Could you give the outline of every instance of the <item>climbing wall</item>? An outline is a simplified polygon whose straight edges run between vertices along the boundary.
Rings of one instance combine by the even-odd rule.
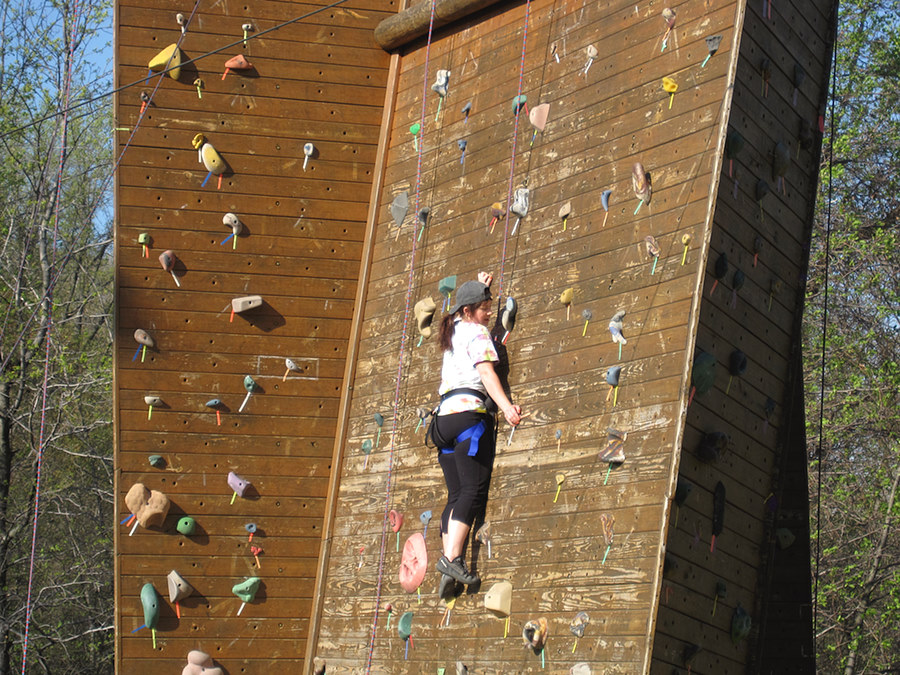
[[[476,673],[564,672],[582,662],[602,673],[739,672],[773,661],[759,627],[793,645],[786,653],[798,668],[810,669],[808,605],[808,571],[805,491],[789,511],[780,507],[787,475],[806,471],[796,460],[802,426],[796,346],[820,136],[800,124],[816,125],[827,74],[829,2],[779,3],[757,8],[734,2],[665,4],[533,2],[497,5],[401,46],[388,139],[380,148],[386,165],[376,203],[372,256],[363,260],[358,355],[348,373],[346,435],[336,443],[335,466],[341,466],[324,527],[327,568],[319,582],[307,655],[326,659],[329,672],[453,673],[458,660]],[[446,496],[434,449],[426,449],[417,409],[435,404],[441,360],[434,336],[420,340],[411,308],[429,296],[441,307],[446,292],[481,270],[493,271],[497,316],[510,295],[518,301],[518,323],[500,349],[513,397],[529,415],[513,435],[502,421],[486,526],[468,553],[483,580],[482,593],[462,595],[450,606],[437,596],[438,521]],[[415,532],[426,535],[429,571],[418,590],[408,594],[397,580],[403,542]],[[504,580],[513,586],[509,616],[484,609],[485,593]],[[550,631],[542,650],[522,646],[522,625],[544,619]],[[399,21],[412,36],[426,34],[428,14],[419,7]],[[788,148],[782,188],[772,168],[778,140]],[[776,553],[776,531],[792,518],[795,542]],[[739,603],[750,619],[750,633],[731,630]],[[689,496],[675,504],[678,479],[693,485]],[[546,125],[530,116],[539,104],[550,104]],[[716,266],[724,252],[729,262],[714,290]],[[530,208],[517,207],[526,188]],[[445,89],[439,70],[451,71]]]
[[[285,672],[302,672],[336,425],[390,59],[371,37],[376,23],[397,10],[390,1],[349,0],[335,8],[319,2],[119,0],[116,5],[116,149],[124,154],[116,176],[117,319],[115,377],[116,499],[120,522],[116,536],[116,668],[131,675],[182,671],[190,649],[201,649],[229,674],[270,672],[275,660]],[[159,73],[146,80],[149,64],[168,45],[179,42],[183,62],[177,81]],[[168,512],[153,499],[144,507],[139,487],[130,510],[124,498],[137,483],[168,497]],[[173,569],[194,592],[171,603],[166,578]],[[137,328],[151,345],[145,354],[133,336]],[[141,512],[133,537],[129,510]],[[168,250],[169,272],[158,258]],[[159,66],[174,65],[165,54]],[[193,141],[200,132],[208,146]]]
[[[654,650],[654,670],[666,674],[674,667],[692,667],[692,672],[739,672],[748,664],[752,672],[815,672],[811,626],[808,511],[800,353],[800,327],[813,205],[820,154],[819,131],[829,70],[832,4],[822,1],[747,4],[727,138],[700,310],[694,378],[699,389],[687,415],[675,511],[668,528],[666,565]],[[745,612],[754,624],[747,641],[734,634]],[[712,542],[718,518],[723,529]],[[723,498],[716,507],[716,486]],[[715,363],[715,370],[697,364]]]

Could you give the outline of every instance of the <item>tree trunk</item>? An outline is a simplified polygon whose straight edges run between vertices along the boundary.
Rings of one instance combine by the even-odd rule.
[[[856,659],[858,651],[857,644],[853,639],[861,627],[870,604],[870,598],[873,590],[872,586],[878,573],[891,527],[892,515],[897,488],[900,481],[900,470],[895,470],[885,515],[878,544],[871,558],[871,565],[863,586],[863,591],[860,604],[856,611],[849,633],[851,647],[844,670],[844,675],[854,675],[856,666]]]

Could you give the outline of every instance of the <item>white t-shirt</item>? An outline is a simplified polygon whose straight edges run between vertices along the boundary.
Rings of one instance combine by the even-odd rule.
[[[460,320],[455,322],[454,334],[451,339],[451,349],[443,353],[442,379],[439,391],[441,395],[453,389],[464,388],[474,389],[486,393],[486,389],[476,368],[477,364],[484,362],[498,362],[499,358],[489,332],[486,327],[478,323]],[[438,414],[443,415],[468,411],[485,412],[484,402],[470,394],[459,394],[442,401]]]

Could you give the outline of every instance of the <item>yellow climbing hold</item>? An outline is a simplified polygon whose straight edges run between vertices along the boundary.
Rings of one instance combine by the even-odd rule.
[[[164,70],[168,67],[167,73],[173,80],[178,80],[180,76],[182,57],[181,51],[177,44],[173,43],[162,50],[149,62],[149,69],[154,72],[158,72]]]

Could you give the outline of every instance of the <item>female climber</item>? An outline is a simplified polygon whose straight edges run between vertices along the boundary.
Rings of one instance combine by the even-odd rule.
[[[499,409],[511,425],[518,425],[522,414],[520,406],[514,405],[504,391],[493,365],[500,359],[487,329],[492,315],[490,286],[493,275],[481,271],[477,281],[469,281],[461,285],[457,292],[455,304],[440,322],[439,341],[443,354],[442,379],[439,392],[442,397],[432,424],[432,437],[439,452],[439,462],[443,472],[448,492],[448,500],[441,517],[442,555],[435,566],[442,574],[466,585],[479,584],[479,577],[468,570],[462,555],[465,542],[475,519],[485,508],[494,460],[496,440],[496,425],[494,414]]]

